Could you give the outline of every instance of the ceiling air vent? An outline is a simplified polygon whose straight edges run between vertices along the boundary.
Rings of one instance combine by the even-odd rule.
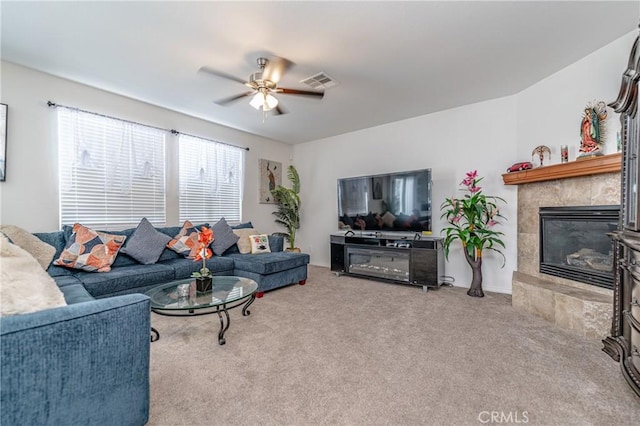
[[[312,88],[317,89],[322,88],[326,89],[337,85],[337,83],[334,79],[323,72],[320,73],[304,79],[300,81],[300,82],[309,86]]]

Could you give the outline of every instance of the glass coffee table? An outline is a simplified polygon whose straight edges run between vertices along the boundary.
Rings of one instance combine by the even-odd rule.
[[[193,316],[217,313],[220,320],[220,329],[218,335],[218,341],[221,346],[226,342],[224,336],[230,325],[230,319],[228,310],[243,305],[242,316],[250,316],[249,306],[254,302],[258,286],[256,282],[248,278],[231,276],[214,276],[211,290],[203,292],[196,291],[196,280],[192,278],[174,281],[154,288],[145,293],[151,298],[151,310],[158,314],[170,316]],[[152,327],[152,331],[156,336],[152,341],[158,340],[160,336],[158,331]]]

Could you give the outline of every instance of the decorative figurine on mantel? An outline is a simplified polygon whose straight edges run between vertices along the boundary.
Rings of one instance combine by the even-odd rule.
[[[534,161],[534,157],[537,153],[539,161],[538,167],[539,166],[540,167],[544,165],[544,154],[546,153],[549,160],[550,160],[551,155],[551,151],[549,147],[544,145],[540,145],[535,148],[532,152],[532,162]]]
[[[603,150],[602,146],[604,142],[605,132],[605,126],[607,115],[606,105],[604,101],[596,102],[589,102],[583,113],[580,132],[581,138],[581,143],[577,157],[577,159],[581,159],[594,156],[599,156],[603,155]]]

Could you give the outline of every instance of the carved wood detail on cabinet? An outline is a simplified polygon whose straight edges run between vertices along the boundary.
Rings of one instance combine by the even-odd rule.
[[[640,224],[639,220],[640,210],[640,201],[638,191],[640,180],[640,114],[638,114],[638,94],[640,82],[640,35],[633,44],[627,68],[623,73],[622,82],[617,99],[608,105],[621,115],[622,157],[622,184],[621,217],[618,228],[613,234],[615,271],[613,316],[611,334],[603,340],[603,350],[620,364],[622,374],[636,394],[640,397]]]

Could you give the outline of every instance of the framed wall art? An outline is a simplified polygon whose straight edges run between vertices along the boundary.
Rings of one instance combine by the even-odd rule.
[[[6,156],[7,134],[7,126],[8,106],[5,104],[0,104],[0,181],[5,181],[6,175]]]
[[[383,186],[383,181],[382,177],[373,177],[372,180],[372,190],[373,188],[372,198],[375,200],[381,200],[383,197],[383,191],[382,184]]]
[[[281,185],[282,179],[282,165],[280,162],[263,159],[259,159],[259,203],[276,204],[270,191]]]

